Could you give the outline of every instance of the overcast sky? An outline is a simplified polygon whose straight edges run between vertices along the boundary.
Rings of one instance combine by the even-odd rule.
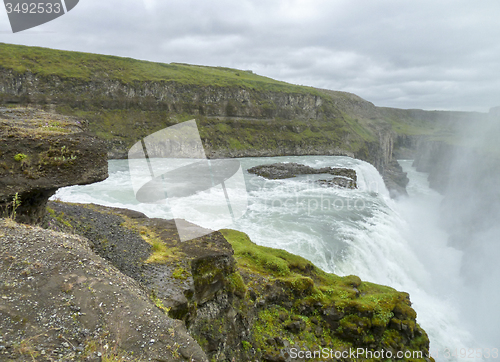
[[[410,108],[483,111],[500,104],[500,0],[209,0],[80,0],[79,4],[69,13],[51,22],[23,32],[12,34],[5,9],[0,8],[0,42],[115,55],[169,63],[174,62],[239,68],[291,83],[351,92],[379,106]]]

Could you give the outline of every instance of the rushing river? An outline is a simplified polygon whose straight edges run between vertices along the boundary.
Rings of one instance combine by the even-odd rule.
[[[417,320],[430,336],[432,356],[437,360],[469,360],[463,349],[492,347],[475,340],[461,317],[458,296],[463,288],[460,275],[462,252],[447,245],[448,236],[438,225],[441,196],[428,187],[426,175],[415,171],[411,161],[399,161],[411,180],[408,186],[409,197],[395,201],[390,198],[381,177],[374,167],[365,162],[346,157],[320,156],[298,156],[294,157],[253,158],[240,159],[247,187],[248,209],[244,216],[232,224],[207,225],[202,212],[193,216],[192,222],[211,228],[227,227],[243,231],[257,244],[283,249],[307,258],[326,271],[342,275],[356,274],[364,280],[386,285],[410,293],[414,309],[418,312]],[[136,201],[131,183],[127,160],[111,160],[109,164],[110,177],[101,183],[60,189],[54,197],[63,201],[98,204],[139,210],[150,217],[173,218],[168,205],[154,204],[141,204]],[[348,167],[357,170],[359,188],[354,190],[320,186],[316,181],[322,176],[310,175],[283,180],[268,180],[246,173],[247,169],[256,165],[277,162],[295,162],[314,167]]]

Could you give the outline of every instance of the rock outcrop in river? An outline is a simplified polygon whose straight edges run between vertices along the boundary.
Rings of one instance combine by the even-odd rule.
[[[317,168],[295,163],[276,163],[257,166],[248,169],[248,172],[269,179],[281,179],[292,178],[301,175],[328,174],[336,177],[325,180],[318,180],[318,183],[324,186],[334,186],[353,189],[357,188],[357,176],[355,170],[346,168],[335,168],[329,167]]]

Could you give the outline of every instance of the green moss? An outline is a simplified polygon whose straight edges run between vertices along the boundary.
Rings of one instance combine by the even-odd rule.
[[[19,153],[15,155],[14,158],[15,161],[20,162],[24,160],[28,157],[26,154]]]
[[[41,166],[53,166],[60,167],[58,166],[67,167],[74,164],[78,158],[80,151],[76,149],[75,150],[71,150],[66,146],[59,147],[59,146],[52,145],[47,151],[39,153],[39,161],[38,161]]]
[[[235,252],[235,257],[240,267],[251,271],[276,277],[285,277],[293,275],[292,270],[307,270],[315,267],[308,261],[301,257],[293,255],[283,250],[276,249],[258,246],[250,240],[246,234],[233,230],[225,229],[220,231],[231,244]]]
[[[56,213],[52,208],[48,207],[46,209],[49,215],[58,222],[68,227],[68,228],[72,228],[73,227],[71,223],[69,222],[68,218],[66,218],[64,213],[62,212],[59,214]]]
[[[182,254],[177,247],[169,247],[155,231],[142,224],[136,220],[121,215],[125,221],[120,225],[138,233],[144,241],[151,245],[152,249],[152,253],[144,263],[154,263],[163,264],[168,262],[177,260]],[[92,205],[86,205],[85,207],[92,208]]]
[[[250,344],[248,341],[242,341],[242,346],[243,350],[248,351],[252,348],[251,342]]]
[[[248,285],[257,295],[257,299],[264,298],[270,294],[275,303],[267,303],[265,309],[260,310],[252,329],[254,348],[270,356],[276,355],[280,350],[271,341],[276,338],[286,340],[296,347],[310,350],[324,346],[337,350],[367,346],[375,350],[384,347],[401,349],[403,344],[406,349],[426,351],[428,341],[425,337],[409,339],[408,335],[423,333],[415,322],[416,315],[409,302],[408,295],[397,291],[389,287],[361,281],[358,276],[341,277],[324,272],[305,259],[285,251],[259,246],[250,241],[246,234],[233,230],[220,230],[233,247],[239,270],[246,275]],[[281,306],[279,301],[286,303]]]
[[[319,349],[323,346],[337,350],[351,347],[350,343],[342,340],[330,333],[326,325],[313,322],[313,318],[299,315],[285,308],[277,306],[273,306],[265,310],[260,311],[257,319],[252,329],[252,334],[255,341],[254,347],[262,351],[266,354],[272,355],[278,352],[281,348],[269,342],[278,338],[289,343],[292,346],[300,349],[309,350]],[[303,329],[299,332],[292,332],[287,326],[298,321],[303,324]]]
[[[185,280],[189,277],[190,273],[188,273],[185,269],[181,267],[177,267],[174,271],[173,270],[172,277],[176,279]]]
[[[229,291],[235,294],[241,298],[243,298],[246,296],[247,288],[244,281],[239,272],[237,272],[230,274],[226,279],[228,282],[227,289],[228,287]]]
[[[168,248],[166,244],[151,233],[141,234],[141,237],[147,242],[152,245],[153,252],[150,256],[145,262],[148,263],[157,263],[162,264],[172,260],[176,258],[177,248]]]
[[[150,299],[156,306],[158,308],[164,313],[168,315],[169,312],[171,308],[169,307],[165,307],[165,306],[162,300],[157,297],[156,292],[155,294],[154,291],[150,294]]]

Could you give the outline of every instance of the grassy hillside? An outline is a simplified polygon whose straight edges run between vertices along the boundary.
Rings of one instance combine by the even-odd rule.
[[[0,66],[7,69],[11,69],[18,73],[24,73],[28,71],[41,76],[58,76],[62,78],[74,78],[88,81],[102,77],[128,83],[136,81],[173,81],[184,84],[204,86],[237,87],[263,91],[306,93],[319,93],[313,88],[293,85],[254,74],[252,71],[245,71],[221,67],[213,67],[174,63],[167,64],[138,60],[130,58],[79,52],[65,51],[0,43]]]
[[[0,74],[3,67],[4,78],[13,77],[12,73],[23,76],[36,74],[36,81],[24,81],[25,89],[11,88],[10,93],[18,93],[13,101],[20,103],[56,104],[58,113],[78,116],[88,120],[90,130],[100,137],[108,140],[118,152],[112,157],[122,157],[124,151],[139,139],[153,132],[188,119],[196,118],[205,144],[217,154],[248,155],[265,150],[279,154],[328,154],[341,153],[368,155],[367,142],[377,142],[376,129],[387,123],[380,119],[375,122],[366,122],[375,110],[372,104],[352,94],[294,85],[257,75],[252,72],[226,68],[179,64],[164,64],[111,56],[5,44],[0,43]],[[7,89],[3,96],[4,102],[12,97]]]

